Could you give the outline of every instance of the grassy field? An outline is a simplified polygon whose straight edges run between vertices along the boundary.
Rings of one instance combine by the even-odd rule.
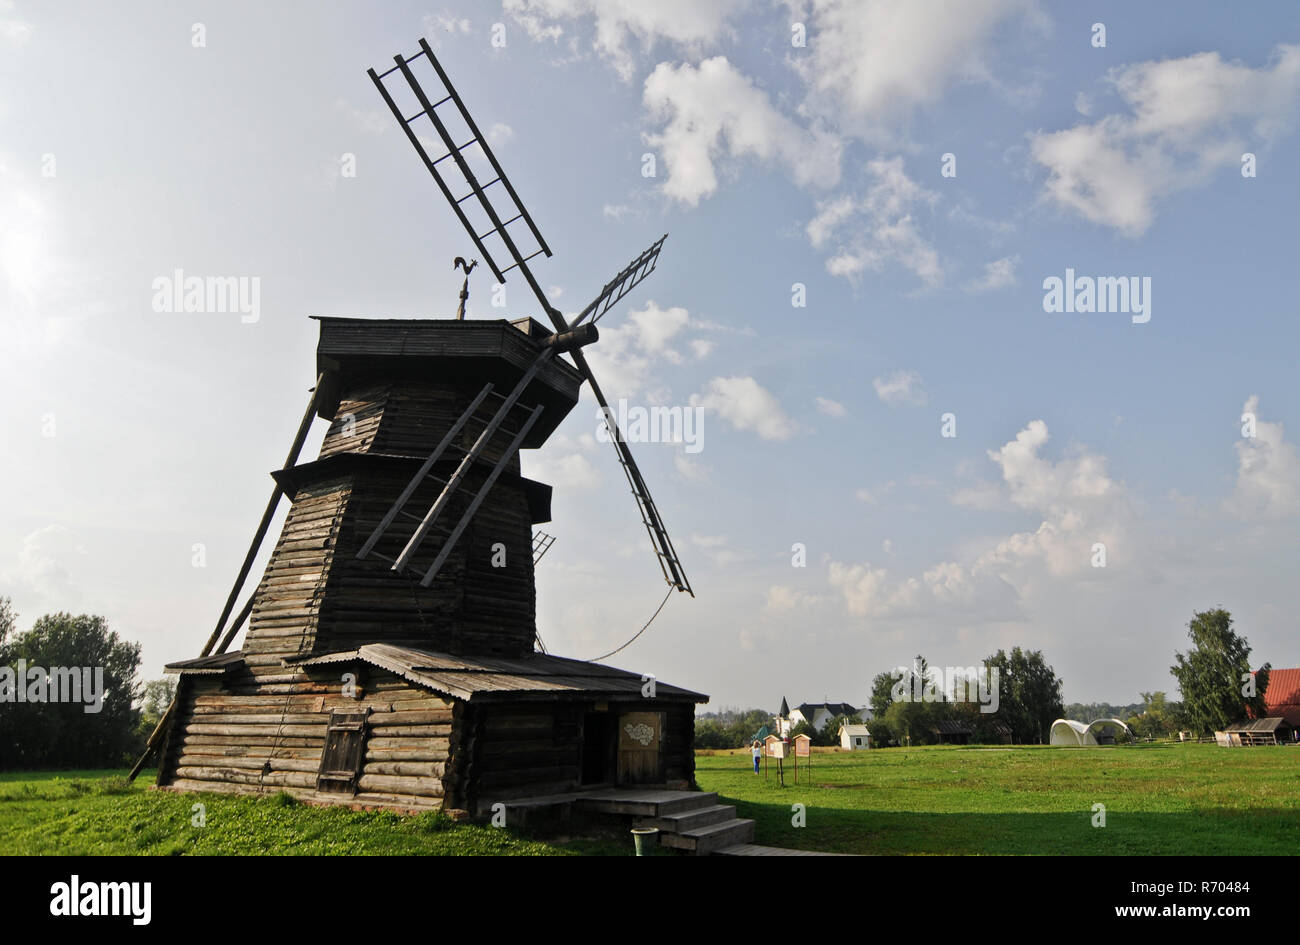
[[[871,854],[1085,854],[1120,855],[1216,854],[1225,855],[1294,854],[1300,850],[1300,748],[1223,749],[1213,745],[1154,744],[1095,749],[942,747],[814,754],[810,777],[803,768],[797,785],[787,758],[785,788],[779,786],[771,760],[767,779],[753,774],[748,753],[699,753],[696,778],[703,790],[716,791],[757,823],[756,843],[814,850]],[[806,804],[806,827],[793,827],[792,804]],[[1094,804],[1105,804],[1105,827],[1092,827]]]
[[[125,781],[126,771],[41,772],[0,773],[0,849],[11,855],[71,854],[76,855],[259,855],[562,855],[630,852],[632,846],[625,833],[579,838],[551,837],[544,841],[522,838],[507,830],[460,822],[430,813],[405,818],[389,812],[363,812],[303,805],[282,794],[257,798],[216,795],[186,795],[148,790],[145,777],[132,786]],[[206,807],[205,827],[193,827],[193,805],[200,800]]]
[[[815,754],[810,776],[802,769],[798,784],[789,765],[783,789],[770,768],[768,779],[752,774],[748,753],[700,752],[696,776],[702,789],[717,792],[757,822],[756,843],[805,849],[873,854],[1293,854],[1300,850],[1300,748],[1222,749],[1212,745],[1154,745],[1099,749],[941,747]],[[0,773],[0,848],[9,854],[80,854],[526,855],[631,854],[626,829],[615,824],[600,835],[531,837],[429,814],[412,817],[302,805],[283,795],[249,798],[148,791],[144,781],[128,786],[121,772]],[[206,826],[192,826],[192,806],[200,801],[206,806]],[[792,826],[793,804],[805,804],[806,827]],[[1094,804],[1105,804],[1106,826],[1092,827]]]

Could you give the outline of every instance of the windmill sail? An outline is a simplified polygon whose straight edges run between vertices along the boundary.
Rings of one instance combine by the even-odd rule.
[[[570,326],[561,312],[552,306],[526,263],[537,256],[552,253],[427,41],[420,39],[420,52],[410,57],[394,56],[395,65],[383,73],[368,70],[371,78],[467,232],[498,280],[504,282],[508,272],[519,270],[558,333],[566,333],[593,314],[592,323],[654,270],[666,236],[660,238],[610,281]],[[610,428],[618,459],[625,473],[666,581],[679,590],[695,596],[650,492],[579,346],[568,352],[589,383]],[[419,110],[407,117],[384,79],[399,71]],[[435,158],[415,130],[417,122],[427,118],[445,150]],[[427,93],[411,67],[426,59],[436,76],[436,99]],[[482,184],[471,163],[480,154],[493,176]],[[420,524],[423,530],[439,513],[441,498]],[[410,562],[410,547],[393,564],[397,571]],[[466,131],[457,136],[448,123],[453,120]],[[456,181],[447,170],[454,165],[464,180]],[[477,223],[466,209],[470,209],[487,222]],[[432,581],[437,563],[425,577]],[[412,540],[418,545],[421,531]]]

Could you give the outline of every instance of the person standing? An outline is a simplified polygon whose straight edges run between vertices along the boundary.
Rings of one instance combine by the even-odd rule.
[[[752,742],[751,751],[753,760],[754,772],[757,775],[760,771],[760,760],[762,752],[762,743],[756,739]]]

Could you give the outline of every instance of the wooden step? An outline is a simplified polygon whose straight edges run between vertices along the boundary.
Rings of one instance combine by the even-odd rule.
[[[713,792],[654,790],[614,789],[610,790],[585,793],[575,803],[579,809],[592,812],[621,814],[645,817],[658,817],[717,805],[717,795]]]
[[[732,805],[715,805],[693,809],[682,812],[669,814],[658,817],[645,817],[637,818],[634,825],[638,827],[657,827],[661,832],[678,834],[699,828],[735,819],[737,809]]]
[[[709,853],[722,848],[750,843],[754,839],[755,823],[752,819],[733,819],[690,830],[679,834],[661,833],[659,837],[661,845],[701,854]]]

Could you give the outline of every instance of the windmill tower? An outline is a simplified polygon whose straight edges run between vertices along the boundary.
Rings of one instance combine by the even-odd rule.
[[[708,697],[627,671],[536,652],[534,565],[554,539],[532,528],[550,519],[550,487],[521,475],[519,451],[540,447],[574,406],[585,382],[604,411],[615,449],[668,588],[694,595],[658,510],[582,352],[599,339],[598,320],[654,270],[666,237],[660,237],[612,278],[571,322],[549,303],[527,262],[550,250],[428,44],[421,39],[420,52],[370,76],[487,266],[501,283],[513,272],[525,281],[552,327],[528,317],[511,320],[464,319],[465,285],[457,317],[436,319],[321,318],[313,396],[227,605],[200,658],[169,665],[180,677],[177,698],[149,745],[159,756],[159,785],[173,789],[248,792],[285,789],[317,801],[408,808],[447,806],[478,810],[493,799],[570,791],[585,784],[689,784],[693,779],[693,706]],[[282,495],[292,505],[261,582],[232,622],[227,623]],[[316,461],[297,463],[308,429],[316,416],[331,423]],[[246,618],[251,622],[242,649],[228,649]],[[393,89],[395,73],[404,81],[405,105]],[[414,71],[418,66],[435,92],[430,96]],[[444,151],[430,155],[428,141],[442,141]]]

